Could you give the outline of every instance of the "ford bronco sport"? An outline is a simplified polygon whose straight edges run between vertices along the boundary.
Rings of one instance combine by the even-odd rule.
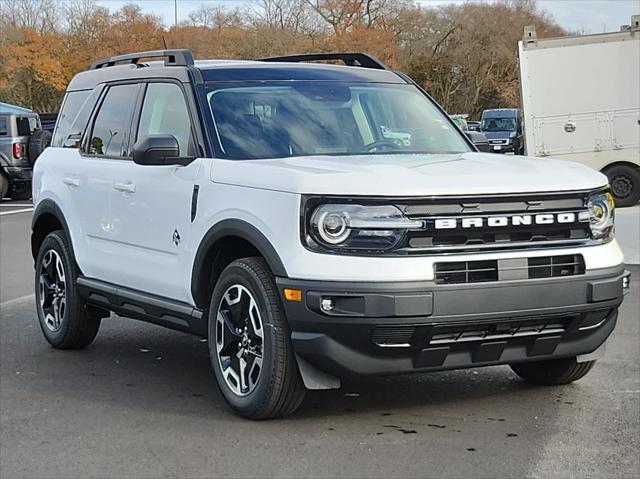
[[[44,336],[56,348],[82,348],[94,341],[102,319],[112,312],[208,338],[212,368],[223,396],[237,413],[256,419],[291,414],[300,404],[307,389],[337,388],[349,375],[382,375],[508,364],[523,380],[546,385],[565,384],[583,377],[602,354],[630,280],[614,235],[614,207],[605,176],[580,164],[479,153],[428,94],[406,77],[365,54],[318,54],[245,61],[194,61],[188,50],[167,50],[112,57],[77,75],[69,84],[51,146],[35,165],[33,189],[35,204],[31,242],[34,259],[37,313]]]

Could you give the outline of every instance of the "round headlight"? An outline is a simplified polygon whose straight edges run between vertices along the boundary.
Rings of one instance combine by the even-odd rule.
[[[589,197],[588,205],[590,216],[590,226],[593,238],[598,239],[609,237],[613,231],[614,223],[614,209],[615,207],[613,197],[609,192],[595,194]]]
[[[324,242],[335,245],[342,243],[348,238],[350,231],[348,224],[347,213],[327,212],[320,212],[318,217],[312,220],[317,226],[318,233]]]

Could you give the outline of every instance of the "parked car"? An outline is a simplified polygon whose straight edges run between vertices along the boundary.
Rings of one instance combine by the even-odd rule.
[[[497,153],[513,153],[517,155],[524,155],[524,145],[522,115],[519,109],[508,108],[510,109],[500,109],[484,110],[481,119],[480,130],[488,139],[492,152]]]
[[[42,129],[49,131],[51,133],[53,133],[57,119],[58,113],[53,112],[51,113],[42,113],[39,115],[41,121]]]
[[[617,206],[631,206],[637,204],[640,198],[640,15],[635,15],[625,30],[616,32],[555,38],[537,38],[535,27],[526,27],[524,38],[519,44],[519,57],[522,103],[526,125],[526,153],[532,156],[551,157],[578,162],[603,172],[609,179]]]
[[[480,122],[478,121],[467,121],[467,126],[469,131],[479,131],[480,129]]]
[[[471,131],[468,127],[468,123],[465,118],[458,115],[452,115],[451,118],[454,123],[471,141],[478,150],[482,152],[490,152],[490,146],[486,136],[480,132],[476,131]]]
[[[42,129],[38,115],[33,111],[4,103],[0,103],[0,199],[8,195],[13,199],[23,200],[31,197],[31,181],[33,164],[50,142],[51,134],[47,131]]]
[[[614,237],[614,206],[605,176],[580,164],[479,153],[437,104],[407,76],[364,54],[344,53],[302,55],[251,61],[195,62],[189,50],[165,50],[112,57],[75,76],[69,84],[51,145],[35,164],[31,246],[36,270],[35,307],[44,338],[56,349],[84,348],[96,338],[102,320],[114,312],[207,338],[213,374],[224,398],[238,414],[256,419],[292,414],[308,390],[339,388],[343,379],[355,375],[402,374],[505,364],[532,384],[561,385],[580,379],[592,369],[616,323],[618,309],[630,285],[622,253]],[[315,61],[342,60],[346,65],[303,63]],[[147,57],[165,60],[142,63]]]

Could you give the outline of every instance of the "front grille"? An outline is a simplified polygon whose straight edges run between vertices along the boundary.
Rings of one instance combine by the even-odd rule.
[[[378,326],[374,328],[372,335],[372,342],[381,347],[406,347],[410,345],[412,340],[415,329],[413,326]]]
[[[470,324],[441,325],[434,328],[429,345],[442,345],[478,341],[506,339],[518,337],[537,336],[551,334],[563,334],[571,320],[575,320],[577,316],[569,317],[565,315],[531,318],[523,318],[506,321]]]
[[[491,196],[439,198],[401,202],[397,205],[409,219],[423,220],[423,227],[409,232],[396,252],[407,254],[422,254],[478,250],[491,251],[517,248],[521,249],[588,244],[592,242],[587,210],[588,191],[575,193],[527,194],[516,196]]]
[[[488,282],[492,281],[522,279],[533,279],[570,276],[584,274],[585,270],[583,255],[576,255],[565,255],[495,260],[444,262],[434,264],[434,279],[436,284],[458,284]]]
[[[554,256],[536,257],[528,258],[528,266],[529,278],[543,278],[569,276],[584,274],[585,270],[584,260],[582,255],[564,255],[560,256]]]
[[[456,284],[485,282],[498,280],[498,262],[494,260],[487,261],[473,261],[459,262],[435,263],[435,280],[436,284]]]

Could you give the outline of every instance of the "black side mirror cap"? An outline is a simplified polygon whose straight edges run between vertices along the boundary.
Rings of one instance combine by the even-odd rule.
[[[173,135],[167,134],[155,134],[142,137],[133,145],[133,160],[136,164],[145,165],[186,165],[194,159],[192,158],[181,158],[179,155],[179,145],[177,140]]]

